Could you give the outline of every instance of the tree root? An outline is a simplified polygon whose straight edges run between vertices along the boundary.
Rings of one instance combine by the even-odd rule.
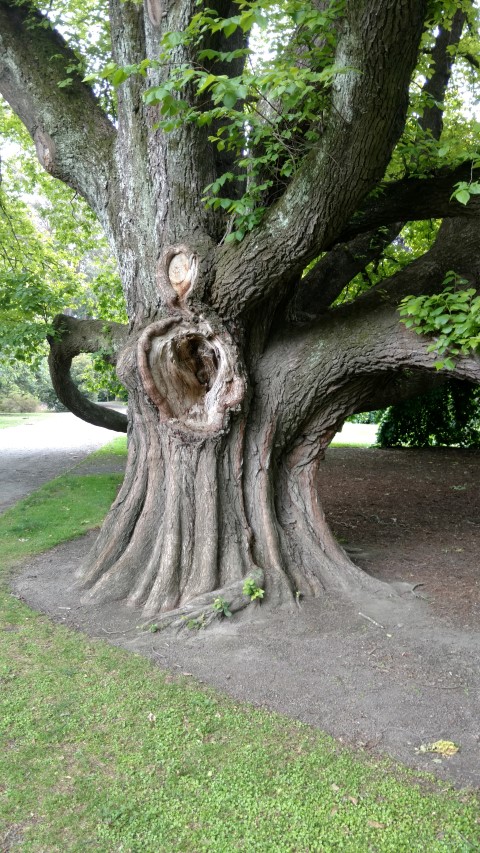
[[[168,628],[178,631],[186,629],[194,629],[207,628],[213,621],[223,619],[225,615],[221,607],[216,607],[214,601],[224,601],[229,613],[233,614],[246,608],[253,601],[253,597],[243,592],[246,581],[251,580],[257,589],[261,589],[264,581],[264,574],[261,569],[257,568],[250,571],[246,577],[222,588],[197,596],[184,605],[150,619],[141,626],[143,630],[149,630],[153,632],[164,630]]]

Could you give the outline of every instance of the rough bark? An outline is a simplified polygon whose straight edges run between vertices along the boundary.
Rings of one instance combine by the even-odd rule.
[[[80,73],[71,69],[77,67],[78,59],[59,33],[51,29],[48,20],[29,5],[18,4],[10,0],[1,0],[0,5],[0,91],[27,128],[35,144],[38,157],[46,171],[65,182],[84,196],[107,230],[109,225],[106,213],[108,197],[108,185],[111,178],[111,155],[115,134],[115,129],[95,98],[90,88],[82,82]],[[59,87],[68,78],[70,84]]]
[[[212,291],[213,304],[222,316],[238,316],[281,289],[286,273],[300,275],[306,265],[322,251],[333,244],[362,200],[383,176],[394,145],[402,131],[408,102],[408,86],[416,58],[426,6],[423,2],[386,2],[381,5],[354,0],[347,2],[342,34],[337,48],[336,63],[353,70],[338,75],[333,88],[332,108],[329,125],[316,150],[306,157],[281,199],[271,208],[263,223],[235,249],[227,248],[219,253],[215,281]]]

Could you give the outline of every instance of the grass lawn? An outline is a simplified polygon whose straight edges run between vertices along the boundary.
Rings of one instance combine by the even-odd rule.
[[[48,412],[38,412],[34,413],[0,413],[0,429],[29,424],[30,425],[50,417],[56,413]]]
[[[379,424],[358,424],[345,422],[341,431],[337,433],[332,441],[331,446],[359,446],[370,447],[375,444],[377,433],[379,428]]]
[[[116,438],[111,442],[89,455],[84,462],[90,463],[94,459],[99,458],[103,459],[108,458],[112,458],[112,459],[126,456],[127,452],[127,435],[123,436],[120,436]]]
[[[0,517],[0,548],[4,559],[0,596],[0,850],[45,853],[92,850],[140,853],[259,851],[392,851],[480,851],[479,801],[473,794],[455,791],[427,777],[419,777],[397,765],[349,751],[314,729],[283,717],[236,703],[183,677],[162,672],[146,660],[52,623],[9,594],[6,580],[16,560],[38,552],[100,523],[120,481],[120,475],[76,476],[66,475],[48,484]]]

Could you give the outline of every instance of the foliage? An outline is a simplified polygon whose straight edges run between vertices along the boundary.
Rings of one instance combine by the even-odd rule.
[[[208,207],[221,208],[232,216],[233,226],[225,241],[239,240],[262,219],[267,198],[286,186],[305,154],[317,144],[322,134],[324,113],[330,108],[330,89],[333,78],[340,73],[353,70],[334,64],[334,54],[343,0],[336,0],[319,10],[314,3],[289,0],[280,4],[265,0],[236,2],[237,14],[222,18],[215,9],[206,7],[197,13],[182,32],[165,33],[162,43],[162,51],[158,61],[144,60],[140,63],[121,67],[112,62],[107,63],[100,77],[119,87],[134,73],[145,77],[149,68],[168,68],[168,74],[161,84],[146,89],[144,99],[149,106],[158,105],[160,109],[159,127],[170,133],[187,122],[211,128],[209,139],[220,151],[226,150],[234,153],[235,163],[234,171],[226,171],[205,188],[205,202]],[[227,51],[205,47],[205,42],[220,32],[228,39],[238,31],[242,34],[239,48]],[[225,64],[233,64],[240,58],[247,60],[240,74],[223,74]],[[205,63],[222,63],[222,74],[205,69]],[[172,64],[172,56],[183,48],[186,61]],[[99,75],[92,74],[87,79],[99,80]],[[286,31],[292,37],[285,41]]]
[[[45,336],[55,334],[51,320],[60,312],[69,312],[80,318],[90,316],[121,322],[127,321],[118,273],[99,225],[86,203],[63,184],[55,180],[39,166],[30,137],[23,126],[7,107],[0,103],[0,136],[10,143],[2,151],[2,180],[0,186],[0,345],[5,358],[14,363],[21,361],[37,367],[46,352]]]
[[[406,445],[412,447],[445,446],[454,445],[467,448],[480,447],[480,388],[455,380],[451,380],[425,394],[388,408],[383,416],[377,438],[377,443],[382,447],[393,447]]]
[[[378,424],[383,414],[383,410],[376,410],[374,411],[364,412],[353,415],[347,418],[347,422],[358,424]]]
[[[437,369],[445,368],[454,369],[454,358],[460,354],[466,355],[477,350],[480,346],[480,298],[475,288],[471,287],[464,290],[457,289],[462,285],[467,284],[466,280],[459,277],[451,270],[444,279],[445,288],[442,292],[431,296],[406,296],[400,303],[400,313],[406,328],[413,328],[417,334],[434,335],[434,342],[428,347],[428,351],[438,353],[442,358],[436,362]]]
[[[232,612],[229,603],[222,597],[216,597],[213,603],[213,608],[221,615],[225,617],[232,617]]]
[[[331,106],[331,83],[339,74],[356,70],[336,64],[334,55],[345,0],[335,0],[318,8],[314,1],[235,0],[235,14],[224,17],[208,6],[197,11],[183,31],[165,33],[159,59],[120,66],[110,59],[99,72],[91,72],[85,79],[119,88],[134,74],[146,79],[154,69],[161,70],[161,83],[145,87],[144,100],[150,106],[159,106],[158,127],[169,133],[189,122],[212,129],[209,139],[220,151],[227,150],[234,155],[234,166],[205,188],[205,205],[225,210],[232,219],[225,241],[240,240],[260,222],[269,204],[282,193],[307,153],[319,145]],[[469,25],[459,44],[450,46],[451,57],[456,60],[452,82],[445,96],[442,139],[434,139],[430,131],[422,129],[421,119],[425,109],[436,104],[422,83],[428,77],[438,26],[449,28],[459,3],[432,3],[420,50],[419,61],[411,87],[409,108],[405,129],[395,149],[385,177],[386,182],[404,177],[425,177],[446,166],[452,167],[473,159],[471,181],[457,183],[452,196],[463,205],[480,190],[480,184],[472,174],[480,167],[478,156],[478,120],[463,109],[462,93],[474,90],[476,81],[469,58],[479,52],[474,36],[478,11],[470,2],[462,3]],[[226,43],[235,36],[235,46],[221,50],[210,46],[220,34]],[[233,73],[224,73],[229,64]],[[215,63],[222,67],[215,74]],[[240,60],[243,68],[236,74]]]
[[[31,364],[24,362],[12,362],[4,359],[0,365],[0,411],[7,412],[36,411],[41,404],[55,411],[65,411],[65,407],[60,403],[52,386],[46,358],[38,358]],[[105,363],[103,359],[84,353],[77,356],[72,362],[71,377],[79,389],[88,399],[104,401],[118,397],[122,399],[126,392],[113,373],[113,367],[109,373],[97,368]]]
[[[193,630],[200,630],[206,627],[206,615],[202,612],[198,617],[189,619],[186,622],[187,628]]]
[[[0,395],[0,412],[5,413],[32,413],[37,411],[39,407],[37,399],[33,395],[23,392],[13,391],[7,395]]]
[[[456,199],[459,202],[464,205],[468,203],[472,195],[476,195],[480,194],[480,181],[474,181],[468,182],[462,181],[456,183],[454,191],[451,197]]]
[[[249,596],[252,602],[256,600],[260,602],[264,596],[264,591],[256,582],[253,578],[247,577],[243,585],[242,591],[244,595]]]

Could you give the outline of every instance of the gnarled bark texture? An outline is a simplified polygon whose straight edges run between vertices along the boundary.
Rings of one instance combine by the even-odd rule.
[[[477,285],[479,278],[477,203],[465,210],[450,199],[453,185],[470,171],[471,163],[440,175],[390,183],[382,193],[366,198],[380,183],[405,124],[409,86],[427,16],[427,0],[348,0],[339,20],[335,62],[343,70],[333,78],[330,109],[319,142],[304,157],[292,179],[258,225],[240,244],[224,244],[228,223],[222,210],[207,209],[202,202],[205,187],[234,165],[229,151],[217,152],[208,139],[212,129],[189,122],[168,134],[158,129],[158,108],[145,105],[144,88],[162,83],[170,69],[164,66],[148,68],[148,79],[132,75],[118,90],[118,120],[110,122],[86,84],[72,72],[71,90],[58,86],[74,56],[61,37],[42,25],[41,15],[9,0],[0,0],[0,89],[34,136],[44,167],[83,194],[101,220],[118,259],[130,321],[128,329],[59,318],[59,336],[51,341],[51,372],[60,394],[78,415],[98,423],[99,412],[86,405],[68,378],[73,355],[109,346],[119,374],[129,391],[128,460],[125,481],[81,573],[88,599],[125,599],[151,619],[212,618],[215,598],[224,598],[235,611],[250,601],[243,588],[246,577],[265,590],[265,601],[276,606],[298,594],[380,589],[381,585],[359,570],[331,535],[321,507],[316,474],[327,445],[348,415],[412,395],[436,370],[428,342],[400,325],[397,304],[404,294],[437,291],[450,268]],[[110,0],[113,59],[122,66],[157,57],[162,33],[183,29],[197,9],[194,1],[132,3]],[[437,242],[424,256],[347,307],[329,307],[345,286],[395,238],[404,220],[445,215]],[[420,123],[422,132],[438,138],[442,126],[440,105],[465,17],[460,9],[448,31],[439,27],[426,92],[436,99]],[[223,30],[210,37],[216,51],[239,51],[245,40],[239,29],[226,37]],[[479,382],[479,359],[459,358],[452,373]],[[171,67],[192,59],[188,44],[171,50]],[[216,0],[218,14],[229,17],[239,10],[230,0]],[[204,61],[213,73],[231,73],[221,59]],[[123,430],[125,422],[105,413],[103,424]],[[314,258],[321,258],[307,275],[302,274]],[[39,39],[31,36],[40,23]]]

